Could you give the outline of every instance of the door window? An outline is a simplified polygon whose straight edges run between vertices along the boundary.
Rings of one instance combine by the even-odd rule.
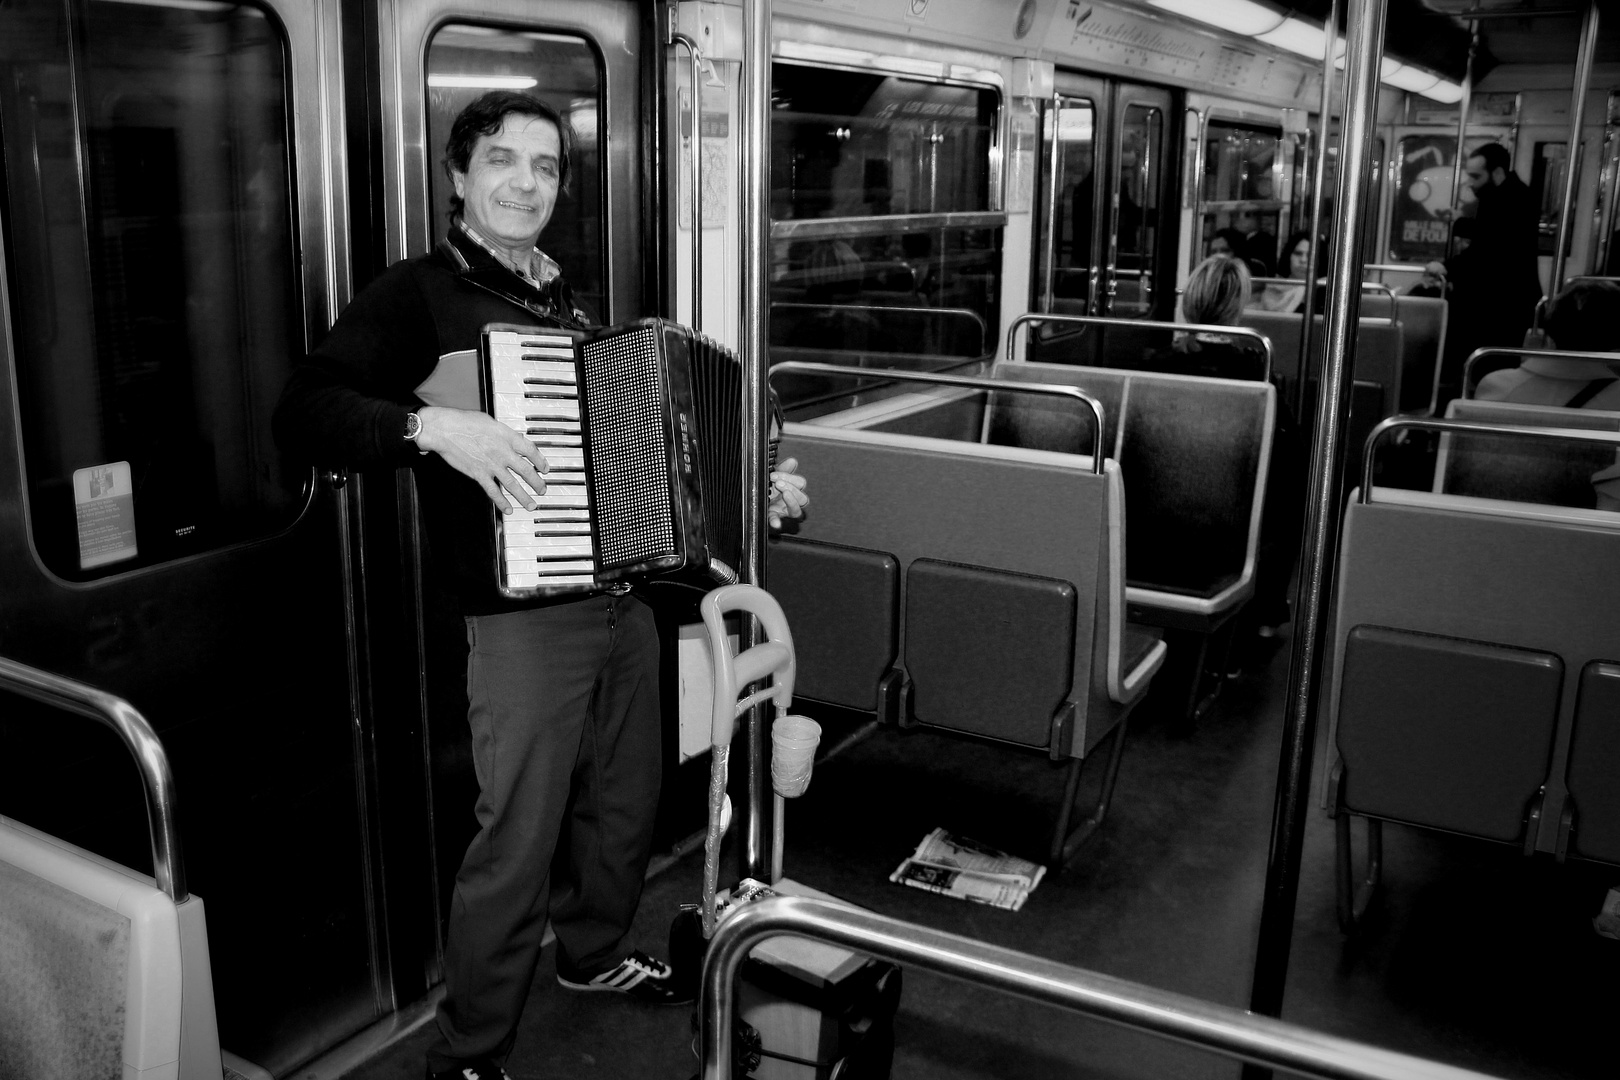
[[[1165,166],[1163,113],[1158,107],[1132,103],[1125,108],[1121,124],[1117,195],[1115,283],[1111,314],[1123,317],[1148,317],[1152,312],[1155,288],[1154,259],[1158,241],[1159,200]]]
[[[450,197],[454,190],[442,159],[453,119],[465,106],[489,90],[506,89],[533,95],[555,107],[572,130],[574,153],[566,193],[560,193],[551,219],[540,237],[539,247],[559,263],[578,303],[596,320],[606,316],[604,182],[598,126],[603,112],[601,63],[590,43],[583,37],[534,31],[518,31],[454,23],[441,28],[430,41],[427,59],[428,146],[431,210],[435,238],[443,236],[450,220]]]
[[[264,11],[247,4],[16,0],[0,6],[0,112],[4,229],[30,527],[40,559],[61,578],[85,580],[267,536],[287,527],[300,511],[303,472],[283,472],[268,422],[293,356],[304,348],[296,273],[284,36]]]
[[[1096,232],[1098,189],[1093,172],[1097,157],[1097,108],[1093,101],[1077,97],[1059,97],[1048,113],[1044,135],[1050,154],[1052,174],[1049,180],[1051,197],[1043,208],[1043,240],[1038,256],[1042,263],[1038,278],[1045,294],[1044,311],[1088,314],[1090,287],[1095,264],[1094,243]],[[1050,274],[1045,268],[1050,255]]]

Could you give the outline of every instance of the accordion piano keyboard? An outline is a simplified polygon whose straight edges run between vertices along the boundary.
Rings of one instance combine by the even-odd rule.
[[[535,496],[538,507],[530,511],[513,502],[511,511],[501,517],[502,544],[507,588],[592,585],[596,568],[584,463],[573,339],[563,335],[491,334],[490,367],[496,418],[527,437],[544,455],[548,463],[545,493]]]

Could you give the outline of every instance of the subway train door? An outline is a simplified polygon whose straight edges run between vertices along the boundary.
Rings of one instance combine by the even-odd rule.
[[[356,655],[344,505],[331,484],[282,460],[271,436],[270,415],[291,363],[331,322],[348,293],[343,156],[330,135],[341,127],[338,5],[320,0],[146,3],[10,0],[0,15],[0,655],[125,696],[152,722],[169,751],[188,886],[205,900],[222,1046],[281,1075],[393,1008],[368,813],[367,714]],[[141,788],[127,753],[107,730],[0,693],[0,812],[141,870],[151,866]]]
[[[564,268],[577,302],[603,325],[648,315],[643,303],[643,143],[642,107],[644,14],[635,3],[568,0],[427,0],[388,8],[378,27],[381,63],[378,80],[385,246],[388,262],[427,252],[448,227],[450,184],[441,161],[451,121],[471,100],[492,89],[517,89],[554,104],[573,130],[576,145],[567,192],[561,195],[538,245]],[[477,826],[472,813],[477,788],[471,765],[465,695],[466,628],[419,557],[407,557],[420,620],[417,643],[403,642],[405,653],[419,644],[421,665],[398,664],[420,673],[432,809],[430,833],[437,911],[427,930],[438,948],[440,917],[461,858]],[[395,501],[403,537],[414,545],[418,508],[409,482],[402,485]]]
[[[1174,257],[1166,249],[1167,194],[1175,177],[1169,121],[1172,114],[1168,90],[1060,71],[1056,72],[1054,98],[1047,103],[1043,132],[1042,205],[1035,308],[1052,313],[1139,318],[1169,318],[1173,310]],[[1081,332],[1051,324],[1036,333],[1030,358],[1093,365],[1102,361],[1109,333],[1093,328]]]

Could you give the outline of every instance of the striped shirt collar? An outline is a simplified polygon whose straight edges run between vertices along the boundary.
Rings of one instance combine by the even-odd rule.
[[[526,282],[538,288],[547,284],[561,274],[560,265],[537,247],[532,249],[528,268],[512,267],[506,254],[472,227],[463,216],[458,216],[454,222],[469,238]]]

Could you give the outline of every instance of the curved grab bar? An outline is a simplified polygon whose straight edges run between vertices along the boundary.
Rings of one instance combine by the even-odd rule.
[[[58,709],[99,721],[115,731],[135,759],[145,788],[155,877],[158,886],[176,905],[188,899],[175,810],[175,787],[164,748],[148,721],[125,700],[86,684],[0,657],[0,687]]]
[[[1256,340],[1263,347],[1264,365],[1263,381],[1271,381],[1273,346],[1269,336],[1250,327],[1209,324],[1182,323],[1104,316],[1087,316],[1050,313],[1027,312],[1017,316],[1008,326],[1006,360],[1013,361],[1018,328],[1026,324],[1040,322],[1053,322],[1077,325],[1097,325],[1162,329],[1185,333],[1204,332]]]
[[[877,368],[859,368],[805,361],[787,361],[772,365],[767,379],[782,371],[857,376],[875,375],[885,379],[920,382],[1012,393],[1024,392],[1074,398],[1092,409],[1094,422],[1092,457],[1094,474],[1103,474],[1102,436],[1104,420],[1101,402],[1077,386],[1027,382],[971,376]]]
[[[1386,294],[1390,305],[1390,319],[1393,324],[1399,324],[1398,305],[1397,294],[1393,287],[1381,282],[1370,282],[1364,281],[1359,284],[1362,292],[1382,292]]]
[[[806,898],[777,896],[752,903],[730,914],[718,927],[704,958],[700,997],[702,1078],[718,1080],[732,1076],[732,1027],[737,1008],[736,979],[749,951],[768,938],[789,935],[823,941],[930,971],[1241,1060],[1323,1080],[1491,1080],[1483,1074],[1340,1038],[1276,1019],[1084,969],[840,904]]]
[[[1397,417],[1389,417],[1376,425],[1368,435],[1364,456],[1362,480],[1359,503],[1369,503],[1374,473],[1373,453],[1376,443],[1391,431],[1399,429],[1417,429],[1451,433],[1512,436],[1570,441],[1580,441],[1613,446],[1620,450],[1620,432],[1589,429],[1523,426],[1463,420],[1445,420],[1422,417]]]
[[[1473,386],[1472,373],[1477,360],[1509,356],[1521,358],[1544,358],[1573,360],[1612,365],[1620,365],[1620,353],[1575,351],[1506,347],[1481,347],[1470,354],[1463,364],[1462,385],[1463,397],[1470,397],[1469,390]]]

